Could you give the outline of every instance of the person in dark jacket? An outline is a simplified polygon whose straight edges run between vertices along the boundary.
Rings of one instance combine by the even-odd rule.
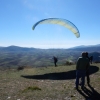
[[[85,78],[86,72],[89,67],[89,60],[86,56],[86,53],[84,52],[82,52],[82,56],[78,58],[76,66],[76,89],[78,89],[79,81],[80,77],[82,82],[81,83],[81,88],[83,88],[85,83]]]
[[[55,68],[57,65],[58,58],[54,56],[53,56]]]
[[[91,56],[90,58],[90,62],[92,65],[93,57],[94,56]]]
[[[90,82],[89,71],[89,67],[86,72],[87,82],[88,85]],[[90,59],[88,55],[88,52],[86,52],[86,56],[89,60],[90,63]]]

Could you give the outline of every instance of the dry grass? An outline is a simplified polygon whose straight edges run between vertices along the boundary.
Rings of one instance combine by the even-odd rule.
[[[64,66],[41,68],[30,68],[19,71],[14,70],[10,69],[11,70],[0,71],[0,100],[100,100],[100,72],[99,67],[100,69],[100,64],[94,64],[91,66],[94,66],[99,69],[97,71],[97,69],[90,75],[91,81],[90,87],[86,84],[85,86],[87,90],[85,91],[83,91],[80,87],[78,91],[74,88],[75,84],[75,65],[68,66]],[[90,98],[91,99],[86,99],[86,98]],[[74,75],[74,76],[72,75],[73,73]]]

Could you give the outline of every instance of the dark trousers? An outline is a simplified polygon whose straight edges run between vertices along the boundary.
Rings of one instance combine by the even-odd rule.
[[[55,68],[57,66],[56,62],[54,62]]]
[[[90,81],[89,72],[89,70],[86,71],[87,82],[89,85]]]
[[[87,84],[90,84],[90,79],[89,74],[89,70],[87,70],[86,73]],[[82,76],[81,78],[81,82],[80,85],[82,82]]]
[[[77,88],[79,84],[79,80],[81,77],[81,82],[82,80],[81,85],[83,88],[85,83],[85,79],[86,71],[84,70],[77,70],[76,73],[76,86]]]

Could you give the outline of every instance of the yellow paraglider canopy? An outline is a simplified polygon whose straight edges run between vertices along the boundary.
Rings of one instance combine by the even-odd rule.
[[[61,25],[67,28],[74,33],[77,38],[81,37],[80,36],[80,34],[78,28],[71,22],[65,19],[57,18],[47,18],[49,19],[44,19],[39,21],[33,25],[32,29],[34,30],[37,25],[40,24],[47,24],[45,23],[56,24]]]

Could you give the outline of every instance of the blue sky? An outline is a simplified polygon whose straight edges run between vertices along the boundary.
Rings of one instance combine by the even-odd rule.
[[[81,45],[93,45],[100,44],[100,18],[100,0],[0,0],[0,46],[7,46],[14,45],[24,47],[46,48],[68,48]],[[74,34],[69,30],[62,26],[50,24],[42,24],[37,26],[33,32],[32,27],[37,21],[44,19],[46,18],[61,18],[66,19],[70,21],[76,25],[80,32],[80,38],[76,38]]]

